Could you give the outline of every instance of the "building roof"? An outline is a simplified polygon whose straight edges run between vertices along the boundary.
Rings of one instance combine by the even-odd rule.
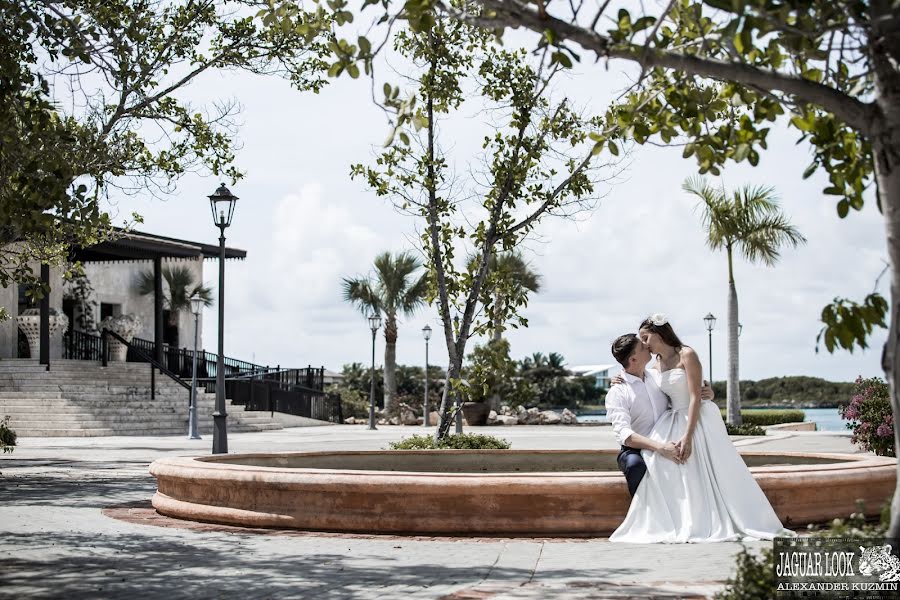
[[[621,365],[615,364],[606,364],[604,365],[582,365],[565,367],[570,371],[577,374],[586,376],[593,375],[600,372],[608,371],[614,368],[621,368]]]
[[[130,230],[115,228],[118,234],[116,238],[90,247],[74,249],[74,258],[86,262],[149,260],[156,258],[219,258],[219,245],[189,241]],[[244,259],[248,253],[244,250],[225,247],[225,259]]]

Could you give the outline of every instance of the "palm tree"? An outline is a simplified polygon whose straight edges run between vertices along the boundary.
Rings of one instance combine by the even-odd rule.
[[[733,254],[739,252],[750,262],[761,262],[768,266],[774,266],[778,259],[780,247],[785,244],[795,247],[807,241],[780,210],[774,188],[763,186],[745,186],[733,192],[729,199],[724,190],[716,190],[703,178],[690,178],[684,184],[682,189],[702,199],[702,221],[707,233],[707,245],[714,250],[725,249],[727,254],[729,286],[728,301],[728,337],[727,422],[739,426],[742,422],[740,408],[738,330],[738,305],[733,266]]]
[[[188,267],[180,266],[162,268],[162,276],[167,286],[163,293],[163,307],[169,310],[168,325],[173,328],[175,335],[171,346],[178,347],[178,335],[177,326],[179,313],[191,310],[190,298],[196,293],[202,299],[204,306],[211,306],[213,302],[211,289],[195,282],[192,272]],[[155,290],[153,271],[139,272],[135,288],[140,295],[153,295]]]
[[[540,288],[540,275],[532,270],[519,251],[512,250],[508,252],[492,253],[488,262],[488,276],[482,291],[481,300],[484,305],[490,304],[489,317],[492,342],[499,342],[505,329],[502,317],[505,313],[506,303],[520,299],[529,292],[537,292]],[[501,400],[499,393],[493,393],[489,400],[490,408],[499,411]],[[470,257],[470,265],[476,264],[477,257]]]
[[[388,410],[397,395],[396,370],[396,344],[398,336],[397,318],[399,314],[410,316],[426,303],[426,296],[428,285],[427,272],[415,279],[414,274],[422,267],[422,263],[410,252],[403,252],[393,255],[389,251],[376,256],[374,263],[375,270],[373,280],[368,277],[343,278],[343,296],[345,300],[361,311],[364,316],[374,311],[384,315],[385,323],[384,334],[385,340],[384,377],[384,410]]]
[[[492,339],[497,340],[501,339],[504,323],[500,322],[500,317],[503,313],[504,305],[512,299],[521,297],[528,292],[539,292],[541,285],[541,276],[530,268],[520,252],[516,251],[493,253],[488,262],[489,279],[484,287],[484,294],[492,297],[494,310],[491,316],[492,332]]]

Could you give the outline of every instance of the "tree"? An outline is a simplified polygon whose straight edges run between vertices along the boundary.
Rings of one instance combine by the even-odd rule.
[[[343,278],[343,297],[365,316],[373,312],[384,314],[384,326],[385,349],[384,364],[384,410],[389,411],[397,395],[396,368],[396,345],[398,337],[398,315],[411,316],[420,308],[425,305],[428,285],[428,273],[415,277],[416,273],[423,265],[411,252],[400,252],[395,255],[385,252],[376,257],[374,263],[374,279],[367,277]]]
[[[29,283],[39,296],[47,292],[27,266],[33,261],[66,268],[72,246],[90,246],[113,236],[112,220],[102,203],[111,188],[166,194],[183,173],[200,169],[235,180],[241,175],[232,165],[235,103],[226,102],[207,110],[182,101],[182,91],[206,72],[231,68],[286,76],[298,89],[318,91],[324,83],[324,46],[318,38],[329,21],[322,8],[317,16],[294,9],[289,13],[311,23],[287,30],[270,28],[248,12],[256,3],[252,0],[84,0],[0,0],[0,73],[0,248],[0,284]]]
[[[526,303],[527,288],[498,280],[492,294],[486,294],[491,255],[515,249],[548,215],[569,216],[579,211],[591,209],[596,179],[586,130],[600,126],[598,120],[582,118],[565,98],[555,102],[549,99],[550,80],[558,68],[544,52],[533,66],[526,61],[526,52],[504,50],[486,33],[447,19],[439,19],[421,32],[400,31],[395,38],[395,48],[418,68],[415,93],[401,102],[398,88],[385,84],[386,105],[395,109],[396,139],[377,158],[375,167],[354,166],[354,174],[364,176],[377,194],[390,197],[398,208],[423,220],[421,242],[430,273],[431,297],[438,306],[448,353],[448,382],[441,405],[437,439],[448,435],[452,407],[465,396],[460,374],[469,338],[490,332],[491,323],[526,322],[516,311]],[[440,141],[448,135],[439,128],[439,120],[459,108],[465,98],[478,96],[500,124],[489,128],[484,137],[481,171],[462,185],[455,179]],[[476,258],[458,266],[454,256],[460,245]],[[494,305],[494,298],[501,298],[501,306]]]
[[[739,253],[750,262],[761,262],[771,267],[777,262],[780,247],[786,244],[796,247],[807,241],[781,212],[775,194],[774,188],[762,186],[744,186],[727,196],[723,189],[715,189],[705,178],[690,178],[684,184],[684,190],[700,198],[702,211],[702,222],[707,234],[707,245],[713,250],[725,250],[728,264],[728,332],[727,421],[733,425],[742,425],[740,408],[741,402],[739,381],[738,302],[734,275],[733,258],[735,253]]]
[[[162,276],[166,286],[163,299],[163,306],[169,310],[168,325],[175,328],[176,334],[175,338],[170,345],[177,348],[179,344],[177,330],[178,318],[181,312],[191,310],[191,298],[196,294],[201,298],[203,305],[207,307],[213,305],[212,290],[201,283],[195,283],[193,275],[189,268],[182,266],[162,267]],[[151,295],[155,294],[154,275],[151,271],[139,272],[135,286],[136,291],[141,295]]]

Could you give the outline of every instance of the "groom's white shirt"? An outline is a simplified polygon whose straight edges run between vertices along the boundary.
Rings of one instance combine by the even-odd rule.
[[[619,443],[625,446],[625,440],[634,433],[647,437],[658,419],[668,407],[668,398],[660,389],[653,370],[646,369],[644,380],[624,371],[620,374],[625,380],[625,384],[613,386],[607,394],[606,399],[607,418],[611,423]]]

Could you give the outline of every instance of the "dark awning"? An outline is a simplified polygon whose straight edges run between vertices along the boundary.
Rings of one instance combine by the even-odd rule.
[[[135,260],[151,260],[158,257],[163,258],[219,258],[219,246],[177,239],[140,232],[117,229],[118,235],[116,239],[85,248],[76,248],[73,253],[75,259],[84,262],[126,261]],[[248,253],[244,250],[225,247],[225,259],[244,259]]]

